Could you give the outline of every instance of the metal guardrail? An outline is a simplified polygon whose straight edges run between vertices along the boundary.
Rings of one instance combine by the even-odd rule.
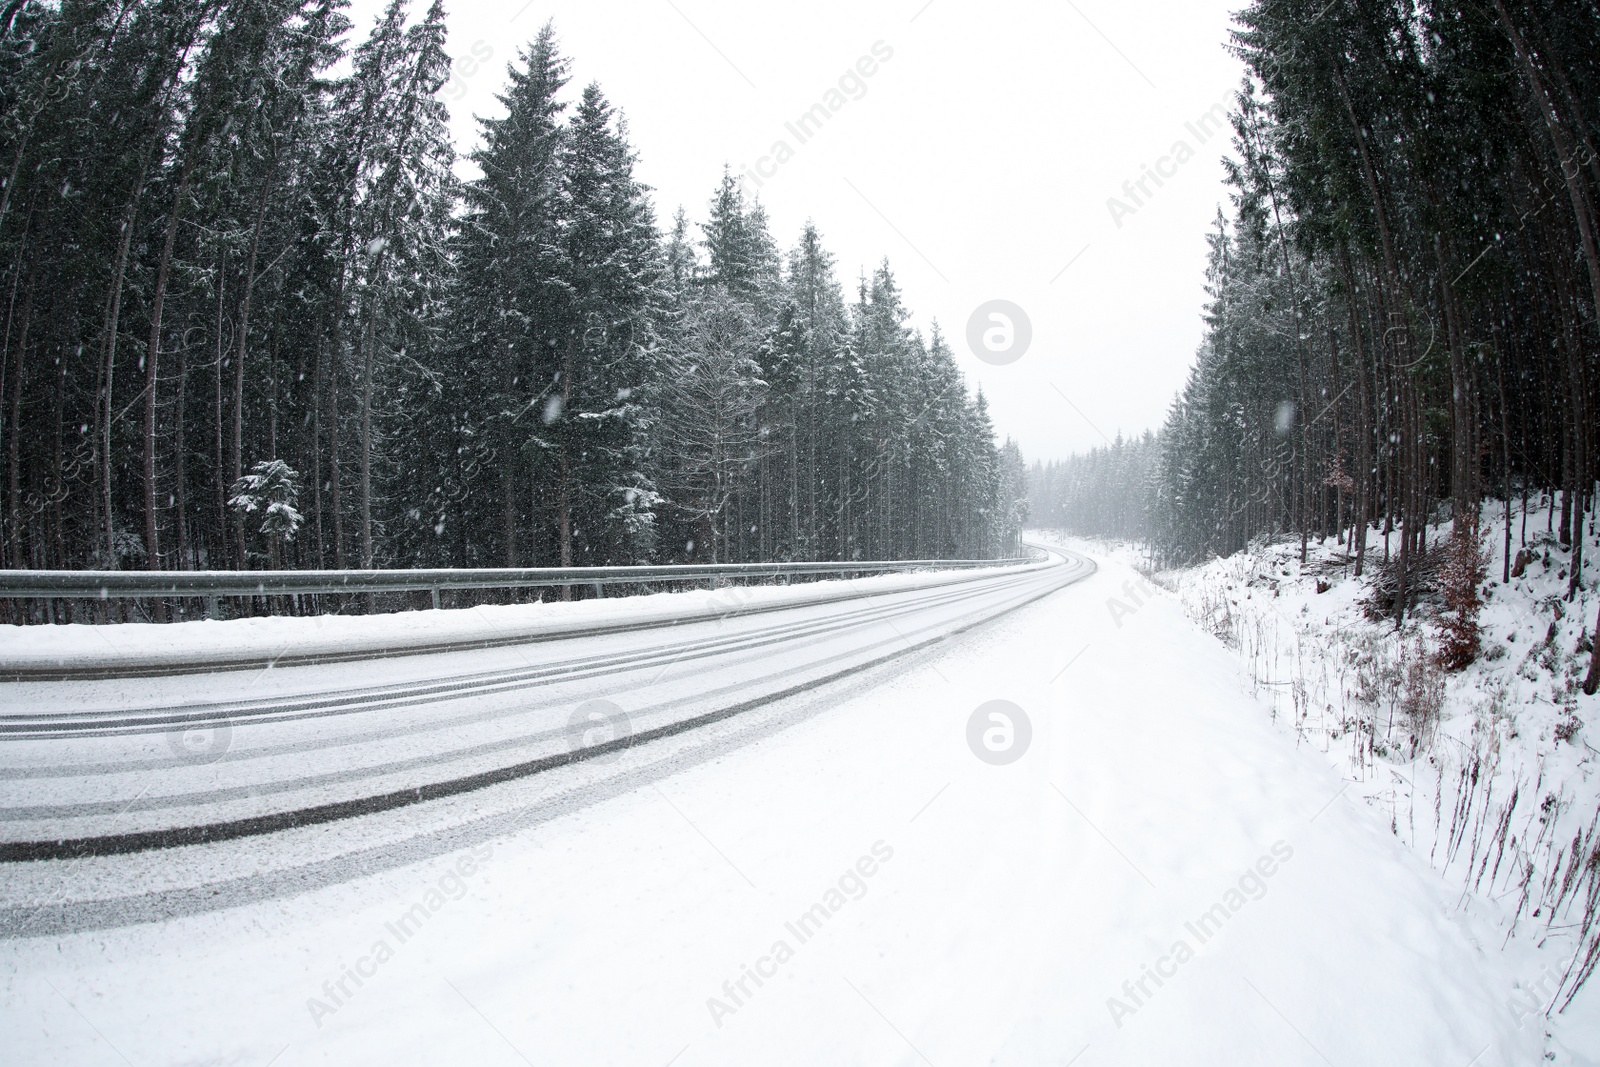
[[[436,608],[442,591],[655,583],[750,578],[882,573],[929,569],[961,569],[1022,564],[1031,560],[1014,558],[997,560],[947,560],[869,561],[560,568],[389,570],[226,571],[88,571],[0,570],[0,599],[42,599],[204,598],[274,596],[280,595],[430,592]]]

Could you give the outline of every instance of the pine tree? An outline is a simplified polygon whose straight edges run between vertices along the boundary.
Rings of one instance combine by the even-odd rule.
[[[661,269],[652,208],[633,174],[634,156],[618,120],[597,85],[587,85],[568,129],[561,153],[562,191],[560,206],[565,278],[564,333],[560,343],[560,404],[540,432],[537,470],[555,485],[558,513],[559,558],[562,566],[648,557],[654,535],[655,488],[645,468],[647,407],[654,374],[653,292]]]
[[[457,274],[451,297],[451,324],[464,385],[458,401],[471,426],[470,493],[498,505],[498,522],[477,509],[457,521],[494,523],[499,535],[498,557],[506,566],[517,566],[529,555],[522,547],[530,529],[547,526],[558,506],[545,483],[534,481],[532,467],[549,445],[540,432],[560,416],[563,385],[560,377],[561,329],[568,296],[562,278],[566,258],[560,227],[562,104],[556,97],[567,81],[567,62],[558,54],[553,27],[546,25],[509,71],[510,85],[500,100],[507,109],[506,117],[480,120],[485,143],[471,155],[482,175],[464,187],[464,209],[456,251]]]

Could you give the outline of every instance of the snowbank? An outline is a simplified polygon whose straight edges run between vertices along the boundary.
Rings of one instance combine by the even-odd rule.
[[[1423,857],[1459,895],[1462,910],[1486,919],[1524,979],[1511,1006],[1530,1018],[1550,1010],[1551,1050],[1600,1049],[1600,995],[1590,986],[1563,1012],[1600,945],[1600,756],[1590,731],[1600,702],[1580,692],[1595,615],[1598,541],[1590,529],[1584,553],[1588,591],[1566,604],[1569,555],[1549,532],[1549,501],[1513,511],[1513,558],[1526,545],[1531,556],[1520,575],[1503,584],[1505,507],[1486,504],[1482,521],[1489,562],[1484,593],[1482,653],[1468,669],[1447,675],[1433,663],[1441,604],[1435,590],[1424,590],[1418,608],[1402,628],[1369,613],[1370,579],[1386,556],[1382,534],[1369,533],[1366,577],[1355,578],[1353,552],[1331,540],[1312,544],[1303,564],[1298,538],[1182,570],[1156,571],[1140,547],[1045,535],[1045,539],[1132,565],[1179,598],[1187,615],[1236,652],[1271,716],[1343,775],[1347,793],[1380,812],[1392,833]],[[1428,531],[1434,551],[1449,540],[1453,528],[1446,522]]]

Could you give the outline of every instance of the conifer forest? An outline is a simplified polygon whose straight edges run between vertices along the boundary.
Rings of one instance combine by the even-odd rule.
[[[1569,597],[1581,582],[1582,524],[1594,519],[1600,385],[1600,11],[1593,3],[1505,0],[1463,3],[1259,0],[1238,13],[1231,46],[1248,72],[1232,109],[1231,204],[1217,216],[1210,240],[1204,341],[1162,428],[1031,470],[1034,521],[1100,536],[1142,540],[1169,565],[1187,565],[1281,535],[1349,544],[1355,574],[1373,565],[1364,527],[1383,552],[1394,612],[1404,615],[1428,523],[1457,516],[1476,526],[1481,501],[1508,500],[1504,528],[1477,534],[1525,544],[1529,502],[1556,501],[1544,520],[1560,543],[1578,554],[1567,574]]]
[[[846,278],[814,224],[783,243],[720,160],[707,160],[707,204],[665,219],[637,176],[626,123],[599,85],[574,86],[554,28],[547,25],[509,64],[498,117],[479,120],[481,139],[458,161],[441,90],[450,74],[443,6],[414,11],[394,0],[372,26],[352,26],[339,0],[11,0],[0,11],[0,555],[11,568],[196,569],[566,566],[600,564],[991,557],[1016,553],[1023,508],[1023,462],[1015,445],[998,446],[983,395],[967,389],[945,337],[913,331],[888,261]]]

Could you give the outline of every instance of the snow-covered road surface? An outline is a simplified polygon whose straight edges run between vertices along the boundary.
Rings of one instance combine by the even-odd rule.
[[[5,920],[0,1046],[12,1063],[270,1063],[839,1064],[1175,1064],[1489,1067],[1540,1062],[1543,1030],[1507,1007],[1515,975],[1454,914],[1441,884],[1242,690],[1232,658],[1163,596],[1138,593],[1138,611],[1115,621],[1106,608],[1137,576],[1113,564],[957,637],[895,658],[709,725],[529,776],[379,813],[207,845],[2,865]],[[158,733],[9,741],[92,762],[92,745],[158,742],[168,754],[155,793],[176,796],[248,764],[254,732],[285,730],[279,769],[345,751],[365,791],[376,768],[439,751],[454,768],[461,739],[507,719],[466,714],[451,729],[337,741],[365,712],[235,725],[223,760],[182,761]],[[61,807],[7,823],[7,840],[35,839],[33,819],[99,822],[99,835],[163,825],[181,807],[141,806],[112,773],[40,778],[8,756],[6,807]],[[766,684],[829,654],[826,634],[777,654],[757,643],[722,682],[698,663],[684,670],[682,692]],[[1018,761],[998,766],[977,758],[967,739],[974,710],[994,699],[1013,701],[1032,721],[1032,743]],[[549,733],[579,700],[603,695],[629,712],[657,703],[622,666],[550,697]],[[231,815],[293,796],[266,788],[196,802]],[[211,675],[177,681],[186,702],[214,701]],[[409,660],[377,667],[384,684],[416,685]],[[298,682],[263,680],[263,703],[294,699]],[[915,618],[949,627],[963,608],[918,607]],[[743,634],[781,621],[769,612],[723,627]],[[389,723],[454,705],[382,710]],[[461,700],[462,707],[499,708],[492,692]],[[74,706],[109,708],[78,689]],[[340,667],[351,687],[374,683]],[[155,693],[143,710],[176,703]]]
[[[1057,553],[1038,565],[760,590],[727,588],[705,598],[722,610],[707,617],[696,597],[674,597],[689,619],[648,611],[653,601],[613,601],[609,619],[558,639],[351,664],[335,649],[330,665],[302,649],[303,665],[280,669],[69,682],[15,682],[0,688],[0,760],[0,862],[59,859],[84,868],[83,858],[237,839],[419,805],[566,768],[590,788],[617,770],[609,765],[626,753],[623,776],[666,755],[677,757],[712,737],[702,727],[741,716],[740,731],[755,724],[748,713],[844,679],[995,617],[1093,572],[1092,563]],[[155,898],[120,878],[116,896],[41,902],[27,895],[26,876],[0,902],[0,929],[77,928],[173,913],[175,880],[215,904],[219,870],[246,868],[253,886],[263,873],[253,849],[179,852],[153,865]],[[431,810],[420,820],[449,834],[463,819],[480,824],[491,810],[514,816],[529,809],[527,790],[502,790]],[[396,863],[415,859],[410,840],[418,820],[402,815],[385,821]],[[334,837],[364,855],[358,870],[372,869],[371,828]],[[173,671],[189,671],[192,660],[173,659]]]

